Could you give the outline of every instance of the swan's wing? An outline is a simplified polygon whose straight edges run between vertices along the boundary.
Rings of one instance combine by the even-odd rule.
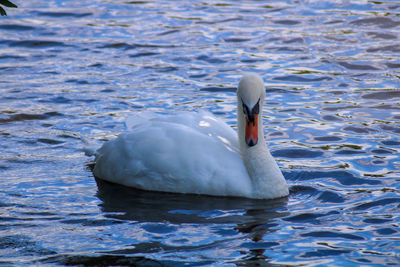
[[[129,131],[134,131],[139,128],[148,127],[152,125],[163,124],[174,124],[183,125],[190,128],[195,129],[201,133],[215,139],[216,141],[224,143],[226,147],[239,153],[237,134],[231,127],[222,120],[216,117],[211,113],[206,111],[194,112],[179,112],[172,114],[159,114],[146,111],[144,112],[137,113],[129,117],[126,121],[126,126]]]
[[[209,113],[199,113],[189,112],[163,116],[147,114],[130,118],[135,121],[127,123],[131,130],[115,139],[106,143],[96,152],[96,165],[94,171],[95,176],[113,182],[149,190],[217,195],[247,196],[251,189],[250,180],[236,145],[231,143],[237,143],[235,132],[227,125],[213,116]]]

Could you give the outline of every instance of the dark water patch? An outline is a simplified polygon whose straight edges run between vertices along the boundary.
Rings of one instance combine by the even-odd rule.
[[[68,79],[64,81],[67,83],[73,83],[83,85],[89,84],[89,82],[85,80],[73,79]]]
[[[41,73],[51,75],[58,75],[62,73],[55,71],[45,71]]]
[[[298,194],[307,195],[311,196],[312,195],[316,195],[320,191],[315,188],[310,186],[298,185],[294,185],[290,187],[290,194]],[[285,172],[284,174],[285,178],[286,178]]]
[[[76,255],[60,255],[56,256],[50,257],[41,260],[37,263],[46,264],[59,264],[67,266],[140,266],[159,267],[170,266],[166,264],[168,263],[160,262],[155,260],[151,260],[141,256],[134,256],[112,255],[100,255],[96,256]]]
[[[366,218],[368,219],[364,219],[363,222],[370,224],[385,224],[393,221],[393,219],[391,218]]]
[[[367,35],[374,39],[378,39],[387,40],[397,39],[397,36],[391,34],[378,32],[368,32]]]
[[[301,38],[297,37],[299,38],[293,38],[286,40],[285,40],[282,42],[288,44],[301,43],[301,44],[305,43],[304,39],[302,38]]]
[[[12,135],[11,134],[7,132],[0,132],[0,136],[4,137],[8,137]]]
[[[251,242],[245,243],[241,245],[242,248],[255,249],[266,249],[275,247],[281,245],[279,242],[267,242],[263,241],[265,242],[259,242],[255,243]]]
[[[287,109],[283,109],[278,111],[282,113],[292,114],[296,114],[298,111],[298,109],[294,108],[291,108]]]
[[[358,177],[352,176],[335,176],[336,179],[343,185],[349,186],[352,185],[377,185],[382,184],[382,182],[378,180],[370,179],[366,179]]]
[[[379,125],[379,128],[383,129],[381,130],[390,131],[396,133],[400,133],[400,127],[399,127],[383,124],[384,125]]]
[[[224,41],[229,42],[237,43],[244,42],[251,40],[252,39],[246,38],[233,37],[231,38],[224,38]]]
[[[274,157],[296,158],[314,158],[321,157],[324,153],[320,151],[316,151],[308,149],[292,148],[294,149],[282,149],[273,151],[273,153],[272,153]]]
[[[398,26],[399,24],[400,26],[400,21],[392,20],[391,18],[385,17],[374,17],[372,18],[368,18],[358,19],[350,22],[350,24],[357,25],[355,26],[370,27],[376,27],[384,29],[389,28],[393,28]]]
[[[155,3],[152,1],[129,1],[125,2],[122,3],[126,4],[139,5],[143,5],[151,3]]]
[[[216,24],[229,22],[234,21],[239,21],[244,19],[240,16],[236,17],[223,19],[209,20],[207,20],[203,19],[194,23],[199,24],[209,24],[211,25]]]
[[[203,55],[196,57],[196,60],[203,61],[213,64],[221,64],[227,62],[224,60],[222,60],[218,58],[210,57],[206,55]]]
[[[379,235],[386,236],[390,236],[398,233],[398,231],[396,229],[392,228],[383,228],[376,230],[376,233]]]
[[[372,165],[379,166],[385,166],[387,165],[387,161],[383,160],[381,160],[375,159],[377,160],[372,160],[371,163]],[[382,177],[379,175],[377,176],[376,177],[380,176],[378,177]],[[370,175],[373,177],[374,177],[374,175]],[[366,173],[365,175],[367,175]]]
[[[181,31],[176,29],[175,29],[173,30],[168,30],[158,34],[159,36],[163,36],[171,34],[178,33]]]
[[[302,47],[296,46],[275,46],[273,47],[269,47],[265,48],[265,50],[271,53],[272,52],[276,52],[276,53],[280,52],[285,53],[306,53],[307,51],[307,49]],[[307,59],[305,58],[304,58],[302,59]]]
[[[176,47],[176,45],[168,44],[152,44],[148,43],[146,44],[132,43],[118,42],[116,43],[108,44],[99,46],[99,48],[112,48],[128,50],[139,48],[172,48]]]
[[[13,217],[9,216],[5,217],[4,215],[4,217],[0,217],[0,221],[3,222],[8,222],[25,221],[30,221],[30,219],[28,218]],[[12,207],[17,205],[10,205],[7,207]]]
[[[333,106],[323,107],[322,109],[326,111],[334,111],[332,112],[339,111],[355,109],[359,109],[361,107],[357,105],[346,105],[348,106],[343,105],[339,105],[337,106]]]
[[[286,133],[282,132],[278,132],[278,131],[273,132],[269,131],[267,135],[267,137],[272,138],[281,137],[285,137],[287,136]]]
[[[343,139],[343,138],[336,136],[316,136],[318,137],[313,137],[313,140],[323,142],[335,142],[342,141]]]
[[[235,87],[231,87],[215,86],[208,86],[210,87],[206,87],[200,88],[200,91],[217,92],[235,92],[236,90],[236,88]]]
[[[141,48],[173,48],[180,47],[183,45],[175,44],[171,44],[153,43],[135,43],[135,46]]]
[[[380,103],[377,105],[369,107],[375,109],[380,110],[378,109],[383,110],[400,110],[400,105],[392,104],[386,104]]]
[[[66,17],[78,18],[82,17],[91,16],[94,14],[89,12],[84,13],[74,12],[52,12],[46,11],[48,12],[34,12],[38,14],[36,15],[49,17],[56,18],[68,18]]]
[[[361,240],[365,240],[365,238],[357,235],[345,233],[341,233],[336,231],[314,231],[316,232],[311,232],[303,234],[300,235],[306,237],[326,238],[332,238],[347,239],[361,241]]]
[[[164,223],[151,223],[143,226],[142,228],[148,232],[152,233],[161,234],[165,234],[177,231],[178,228],[176,226],[163,224]]]
[[[320,225],[321,223],[321,219],[324,217],[334,215],[336,215],[340,213],[336,211],[330,211],[332,212],[324,213],[304,213],[298,214],[291,216],[282,218],[283,220],[288,221],[295,223],[306,223],[316,225]]]
[[[0,250],[3,249],[5,250],[10,249],[18,250],[18,255],[52,255],[57,253],[55,252],[50,250],[42,247],[35,242],[31,240],[28,236],[22,235],[7,235],[9,236],[4,236],[0,237]]]
[[[400,198],[382,198],[384,199],[375,200],[367,202],[362,204],[356,205],[356,206],[351,209],[353,210],[366,210],[382,206],[387,206],[391,204],[395,204],[400,203]],[[396,208],[400,208],[398,204]]]
[[[330,121],[342,121],[344,120],[340,117],[336,115],[326,115],[322,117],[323,120]]]
[[[119,43],[114,43],[100,46],[99,48],[112,48],[128,50],[137,48],[137,45],[135,44],[130,44],[122,42],[117,42]]]
[[[375,133],[378,131],[376,130],[371,128],[364,126],[366,127],[349,126],[345,127],[341,130],[346,131],[361,134],[366,134]]]
[[[209,75],[208,73],[204,73],[202,74],[193,74],[189,75],[189,78],[191,78],[195,79],[207,77]]]
[[[82,138],[80,136],[73,133],[65,133],[57,135],[57,137],[65,139],[71,139],[78,140],[82,140]]]
[[[142,57],[146,57],[150,56],[159,55],[159,53],[151,52],[142,52],[140,53],[133,54],[128,56],[132,58]]]
[[[156,72],[163,73],[173,72],[179,70],[177,67],[173,66],[167,66],[156,65],[152,66],[146,66],[143,68],[147,69],[152,70]]]
[[[147,253],[150,251],[155,253],[159,253],[167,251],[172,252],[176,252],[181,249],[185,249],[188,248],[183,245],[184,246],[177,246],[175,244],[171,245],[166,244],[159,241],[148,241],[150,242],[146,242],[135,244],[135,246],[130,246],[132,245],[127,246],[127,248],[123,249],[118,249],[110,251],[106,254],[111,255],[122,255],[120,254],[128,255],[132,255],[137,254],[142,255],[143,253]],[[163,265],[166,266],[177,266],[173,264],[174,265]],[[186,238],[182,238],[182,240],[184,239]],[[200,266],[203,264],[199,264]]]
[[[351,185],[376,185],[381,184],[381,181],[377,180],[362,178],[356,176],[350,172],[342,170],[337,170],[335,171],[295,171],[285,172],[285,178],[289,180],[298,181],[306,180],[323,179],[333,179],[339,182],[340,184],[348,186]]]
[[[94,81],[89,81],[81,79],[68,79],[64,81],[67,83],[74,83],[78,85],[106,85],[107,83],[108,82],[102,81],[98,81],[100,80]]]
[[[10,158],[6,160],[8,163],[13,164],[22,164],[31,165],[40,164],[44,164],[48,163],[48,161],[39,159],[36,158],[38,157],[32,158],[27,158],[13,157],[15,158]]]
[[[113,89],[104,89],[99,92],[108,93],[113,93],[116,91]]]
[[[41,143],[53,145],[56,145],[64,143],[64,141],[62,141],[51,139],[43,138],[39,138],[37,141]]]
[[[102,63],[97,63],[89,65],[89,67],[98,68],[100,68],[104,66]]]
[[[254,58],[251,58],[247,59],[241,59],[240,61],[244,63],[254,63],[258,62],[265,61],[265,59],[258,59]]]
[[[327,81],[332,80],[332,78],[327,76],[311,78],[307,78],[302,76],[296,75],[285,75],[287,76],[275,77],[271,80],[283,81],[298,82],[310,82]]]
[[[367,153],[364,151],[354,150],[346,149],[342,149],[334,153],[337,155],[351,155],[363,154]]]
[[[296,25],[301,23],[301,21],[293,20],[286,19],[283,19],[279,20],[275,20],[271,21],[275,24],[279,24],[282,25],[291,26]]]
[[[21,59],[25,58],[25,57],[14,55],[0,55],[0,60],[12,60]],[[2,69],[1,67],[0,69]]]
[[[16,24],[2,24],[4,25],[0,25],[0,29],[2,30],[19,31],[24,31],[35,30],[36,28],[31,26]]]
[[[61,47],[70,46],[68,45],[67,45],[63,42],[56,41],[36,40],[24,40],[22,41],[14,41],[9,44],[12,47],[16,47],[35,48],[40,48],[57,47]]]
[[[94,227],[103,226],[109,226],[122,223],[121,221],[113,219],[70,219],[66,220],[62,220],[61,222],[65,224],[78,224],[84,226]]]
[[[380,142],[384,145],[391,146],[400,146],[400,141],[394,140],[384,140],[386,141],[382,141]]]
[[[347,200],[345,198],[338,193],[336,192],[325,190],[327,191],[323,191],[318,198],[321,202],[328,203],[343,203]]]
[[[396,120],[400,121],[400,115],[396,115],[392,116],[393,121],[394,120]]]
[[[375,149],[370,151],[372,152],[370,153],[381,155],[389,154],[393,154],[393,152],[389,150],[385,149]]]
[[[400,51],[400,46],[398,45],[389,45],[385,46],[382,46],[378,47],[370,48],[365,51],[369,52],[382,52],[395,53],[399,53]]]
[[[39,114],[28,114],[24,113],[16,114],[13,115],[8,118],[2,119],[0,119],[0,123],[5,123],[18,121],[35,120],[44,120],[48,119],[52,117],[63,116],[63,114],[56,112],[45,112],[47,113]]]
[[[338,64],[346,68],[346,69],[355,70],[360,70],[364,71],[369,70],[378,70],[380,69],[371,65],[359,64],[350,63],[346,62],[341,61],[343,62],[338,62]]]
[[[56,216],[59,214],[52,212],[43,212],[29,211],[25,211],[27,212],[23,212],[21,213],[29,216],[36,216],[34,217],[38,216],[44,218],[51,216],[52,217]]]
[[[63,96],[58,96],[48,99],[44,99],[38,100],[38,102],[42,103],[46,103],[63,104],[68,104],[72,102],[72,100]]]
[[[400,63],[391,63],[389,62],[384,64],[389,68],[391,68],[395,69],[400,68]]]
[[[0,170],[4,170],[4,171],[8,169],[10,169],[10,167],[5,165],[0,165]],[[0,203],[0,207],[3,207],[1,205]]]
[[[311,251],[303,253],[298,257],[303,258],[318,258],[318,259],[322,258],[326,258],[330,256],[336,256],[349,253],[353,251],[352,250],[346,249],[314,249],[314,251]]]
[[[336,24],[341,24],[346,21],[343,20],[335,19],[333,20],[331,20],[329,21],[323,23],[327,25]]]
[[[387,100],[391,99],[400,98],[400,90],[385,90],[387,91],[383,91],[371,93],[365,94],[361,96],[362,98],[369,99]]]
[[[267,94],[272,93],[286,93],[295,94],[299,94],[299,92],[291,90],[285,89],[286,88],[276,87],[269,86],[266,88],[266,92]],[[286,110],[290,110],[297,111],[297,109],[284,109]]]

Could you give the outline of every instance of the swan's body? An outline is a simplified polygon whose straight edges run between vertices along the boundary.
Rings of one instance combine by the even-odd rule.
[[[254,74],[247,74],[240,81],[238,91],[238,134],[224,122],[207,112],[184,112],[171,115],[159,115],[152,113],[141,113],[129,119],[127,123],[128,131],[117,138],[107,142],[96,152],[94,175],[99,178],[112,182],[141,189],[169,192],[202,194],[220,196],[233,196],[253,198],[275,198],[288,195],[288,188],[285,180],[278,166],[268,150],[263,137],[261,110],[265,92],[261,78]]]

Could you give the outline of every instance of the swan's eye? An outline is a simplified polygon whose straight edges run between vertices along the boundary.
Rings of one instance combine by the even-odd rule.
[[[249,110],[247,106],[245,105],[243,101],[242,100],[243,110],[244,114],[247,115],[249,114]]]
[[[260,98],[253,108],[252,111],[253,114],[259,114],[259,106]]]

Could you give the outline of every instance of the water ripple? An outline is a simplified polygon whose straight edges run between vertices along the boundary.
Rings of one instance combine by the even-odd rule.
[[[178,3],[167,1],[91,1],[67,2],[34,0],[7,11],[8,15],[0,24],[0,148],[0,265],[230,265],[398,265],[399,213],[400,136],[399,93],[400,61],[398,4],[388,1],[271,1],[267,3],[256,1],[183,1]],[[269,201],[146,192],[97,181],[92,176],[90,159],[83,154],[82,148],[87,142],[97,147],[125,130],[124,121],[130,113],[145,110],[168,113],[178,110],[207,110],[223,118],[231,127],[236,127],[236,85],[242,71],[255,71],[264,78],[267,96],[263,119],[268,143],[290,186],[290,197]]]

